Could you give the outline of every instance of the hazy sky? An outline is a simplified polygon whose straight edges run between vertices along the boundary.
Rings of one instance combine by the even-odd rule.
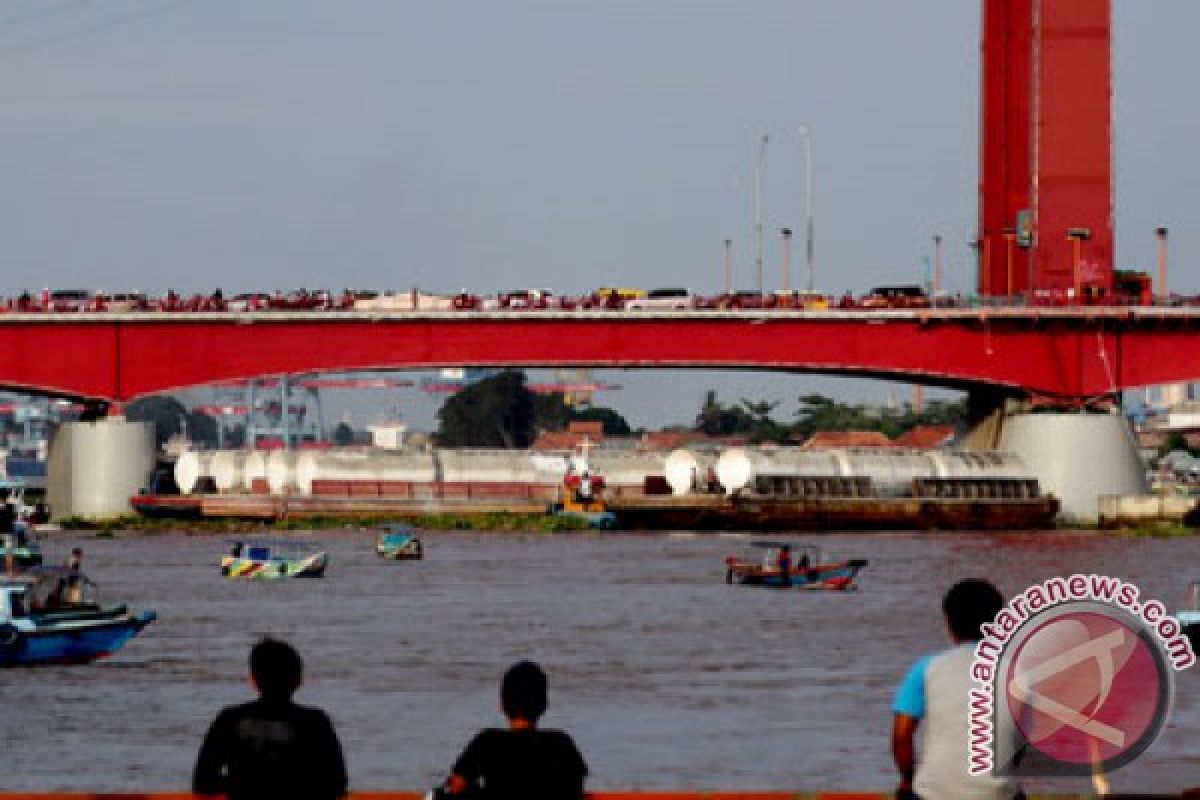
[[[720,290],[725,238],[735,240],[738,284],[753,286],[753,168],[760,137],[770,134],[765,171],[768,287],[780,285],[779,227],[803,228],[803,166],[797,127],[808,126],[813,136],[818,288],[838,291],[921,279],[934,232],[945,236],[948,285],[969,288],[977,184],[979,3],[974,0],[732,0],[589,2],[455,2],[247,0],[0,0],[0,209],[6,293],[44,286],[191,290],[352,286],[492,291],[535,284],[572,294],[604,285],[687,285],[702,293]],[[1120,267],[1153,264],[1153,227],[1170,227],[1173,287],[1198,292],[1196,215],[1200,202],[1200,116],[1187,89],[1200,70],[1193,41],[1200,19],[1196,0],[1114,0],[1117,254]],[[717,385],[728,400],[741,395],[793,399],[811,388],[882,398],[884,384],[798,377],[669,373],[673,397],[662,398],[663,374],[618,373],[625,390],[608,398],[638,423],[691,419],[704,386]],[[412,391],[399,401],[419,425],[434,405]]]

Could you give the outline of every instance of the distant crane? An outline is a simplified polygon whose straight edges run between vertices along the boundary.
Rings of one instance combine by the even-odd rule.
[[[413,381],[393,378],[361,378],[349,377],[325,378],[306,376],[282,376],[225,382],[213,385],[214,399],[213,403],[194,406],[193,410],[219,417],[239,417],[245,420],[245,442],[252,447],[258,446],[261,437],[270,437],[288,450],[298,441],[320,442],[325,440],[324,417],[320,394],[321,389],[387,390],[413,387]],[[218,447],[224,447],[224,424],[218,423]],[[278,399],[259,398],[259,393],[278,391]],[[221,392],[234,392],[231,402],[221,402]],[[292,395],[296,392],[302,393],[299,399]]]

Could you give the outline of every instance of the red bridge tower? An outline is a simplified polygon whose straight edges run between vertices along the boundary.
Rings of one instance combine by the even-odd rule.
[[[1081,299],[1111,292],[1113,279],[1111,0],[983,0],[980,212],[978,245],[979,293],[985,296],[1009,296],[1033,290],[1051,290],[1057,297]]]

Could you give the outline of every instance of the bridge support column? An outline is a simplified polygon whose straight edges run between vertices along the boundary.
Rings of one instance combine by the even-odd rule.
[[[993,449],[1017,455],[1037,478],[1043,490],[1055,495],[1061,502],[1060,518],[1066,521],[1095,522],[1099,515],[1099,498],[1104,495],[1137,495],[1149,492],[1144,469],[1130,425],[1120,413],[1072,412],[1033,412],[1020,402],[1010,401],[980,420],[964,440],[964,445],[970,449]]]
[[[110,518],[131,512],[130,497],[146,486],[154,466],[155,444],[153,424],[146,422],[129,422],[123,417],[115,416],[86,421],[62,423],[52,436],[49,447],[47,486],[47,502],[55,519],[71,516]]]

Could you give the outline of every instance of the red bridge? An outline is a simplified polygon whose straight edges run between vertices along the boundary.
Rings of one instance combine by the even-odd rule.
[[[1102,397],[1125,389],[1200,378],[1200,310],[1155,307],[1133,308],[1084,307],[1042,310],[1015,309],[822,312],[720,311],[690,312],[448,312],[387,314],[358,312],[203,314],[10,314],[0,317],[0,386],[42,393],[119,401],[168,390],[264,375],[366,370],[404,370],[452,366],[736,368],[865,376],[962,389],[989,387],[1074,400]]]

